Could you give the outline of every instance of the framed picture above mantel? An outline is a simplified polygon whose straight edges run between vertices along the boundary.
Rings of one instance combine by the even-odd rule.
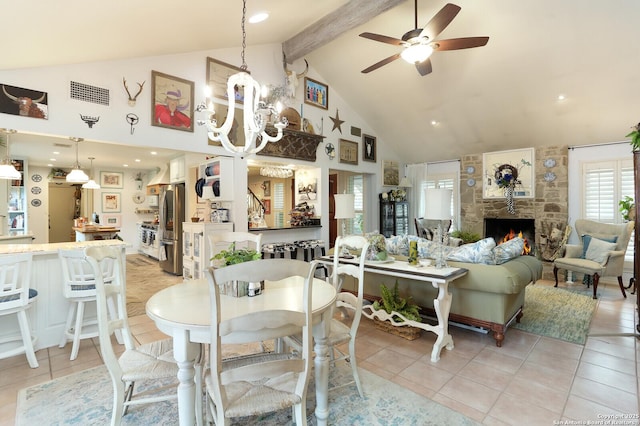
[[[505,190],[507,186],[511,186],[513,191],[513,198],[535,198],[535,153],[534,148],[525,148],[523,149],[518,149],[485,153],[483,155],[483,198],[488,199],[492,199],[505,198]]]

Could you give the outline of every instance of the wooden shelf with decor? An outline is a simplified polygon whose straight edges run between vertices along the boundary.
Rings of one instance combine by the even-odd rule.
[[[262,150],[255,155],[261,155],[288,158],[316,162],[316,157],[317,147],[323,140],[325,136],[285,128],[283,131],[283,136],[280,141],[266,144],[263,150]],[[267,126],[267,133],[271,135],[276,135],[276,129],[272,126]]]

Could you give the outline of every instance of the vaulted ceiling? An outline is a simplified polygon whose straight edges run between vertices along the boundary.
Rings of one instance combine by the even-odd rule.
[[[489,44],[481,48],[433,53],[433,72],[421,78],[414,67],[400,59],[366,75],[359,71],[399,51],[399,47],[358,37],[364,31],[400,38],[414,23],[414,1],[275,0],[267,1],[247,0],[248,15],[263,9],[271,13],[268,21],[247,27],[247,44],[284,43],[301,40],[299,33],[312,30],[310,40],[331,40],[301,55],[331,84],[367,122],[382,141],[393,144],[401,158],[410,163],[458,158],[464,154],[543,145],[580,145],[624,140],[631,126],[640,121],[640,110],[636,96],[640,95],[640,50],[637,44],[640,39],[640,3],[636,0],[490,0],[455,0],[462,10],[438,38],[490,36]],[[121,0],[88,3],[82,0],[65,0],[37,3],[0,0],[5,18],[3,22],[3,52],[0,70],[158,55],[240,46],[240,1],[196,0],[181,3],[167,0],[132,2]],[[418,26],[424,26],[447,2],[421,0],[418,4]],[[369,3],[393,7],[376,15],[376,10],[352,7]],[[336,25],[312,25],[339,8],[345,8],[331,19]],[[337,28],[348,28],[340,34]]]

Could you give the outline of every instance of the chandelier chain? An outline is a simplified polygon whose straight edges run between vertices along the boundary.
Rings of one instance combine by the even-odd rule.
[[[242,64],[240,68],[244,71],[248,70],[247,69],[247,65],[245,61],[246,36],[245,24],[246,8],[246,0],[243,0],[242,21],[241,20],[242,36],[242,49],[241,56]]]

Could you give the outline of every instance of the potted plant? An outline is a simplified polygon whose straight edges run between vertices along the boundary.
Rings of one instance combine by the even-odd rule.
[[[471,231],[465,230],[456,230],[452,232],[451,231],[450,236],[452,237],[461,239],[463,244],[466,244],[476,242],[480,240],[481,236],[478,234]]]
[[[639,123],[631,128],[634,130],[625,136],[631,138],[630,143],[634,152],[640,150],[640,123]]]
[[[413,326],[396,326],[392,323],[402,323],[408,320],[418,322],[422,322],[418,305],[411,303],[411,298],[404,298],[400,296],[398,289],[398,282],[397,279],[393,290],[389,290],[384,284],[381,284],[381,299],[373,303],[373,310],[374,326],[377,328],[399,336],[409,340],[414,340],[419,337],[421,333],[421,329]],[[381,311],[387,312],[385,314]]]
[[[635,208],[634,199],[629,196],[625,196],[625,198],[619,201],[619,210],[622,216],[625,221],[630,221],[635,220]]]
[[[133,179],[136,183],[136,188],[137,190],[141,190],[142,189],[143,181],[145,174],[144,172],[137,172],[133,175]]]
[[[226,266],[260,259],[262,254],[255,250],[247,248],[241,249],[236,249],[236,242],[232,242],[227,250],[223,250],[219,252],[210,259],[214,268],[220,268]],[[220,293],[236,297],[240,297],[248,295],[254,296],[260,294],[261,286],[258,282],[252,289],[250,294],[250,283],[246,282],[234,281],[225,284],[224,288],[220,288]]]

